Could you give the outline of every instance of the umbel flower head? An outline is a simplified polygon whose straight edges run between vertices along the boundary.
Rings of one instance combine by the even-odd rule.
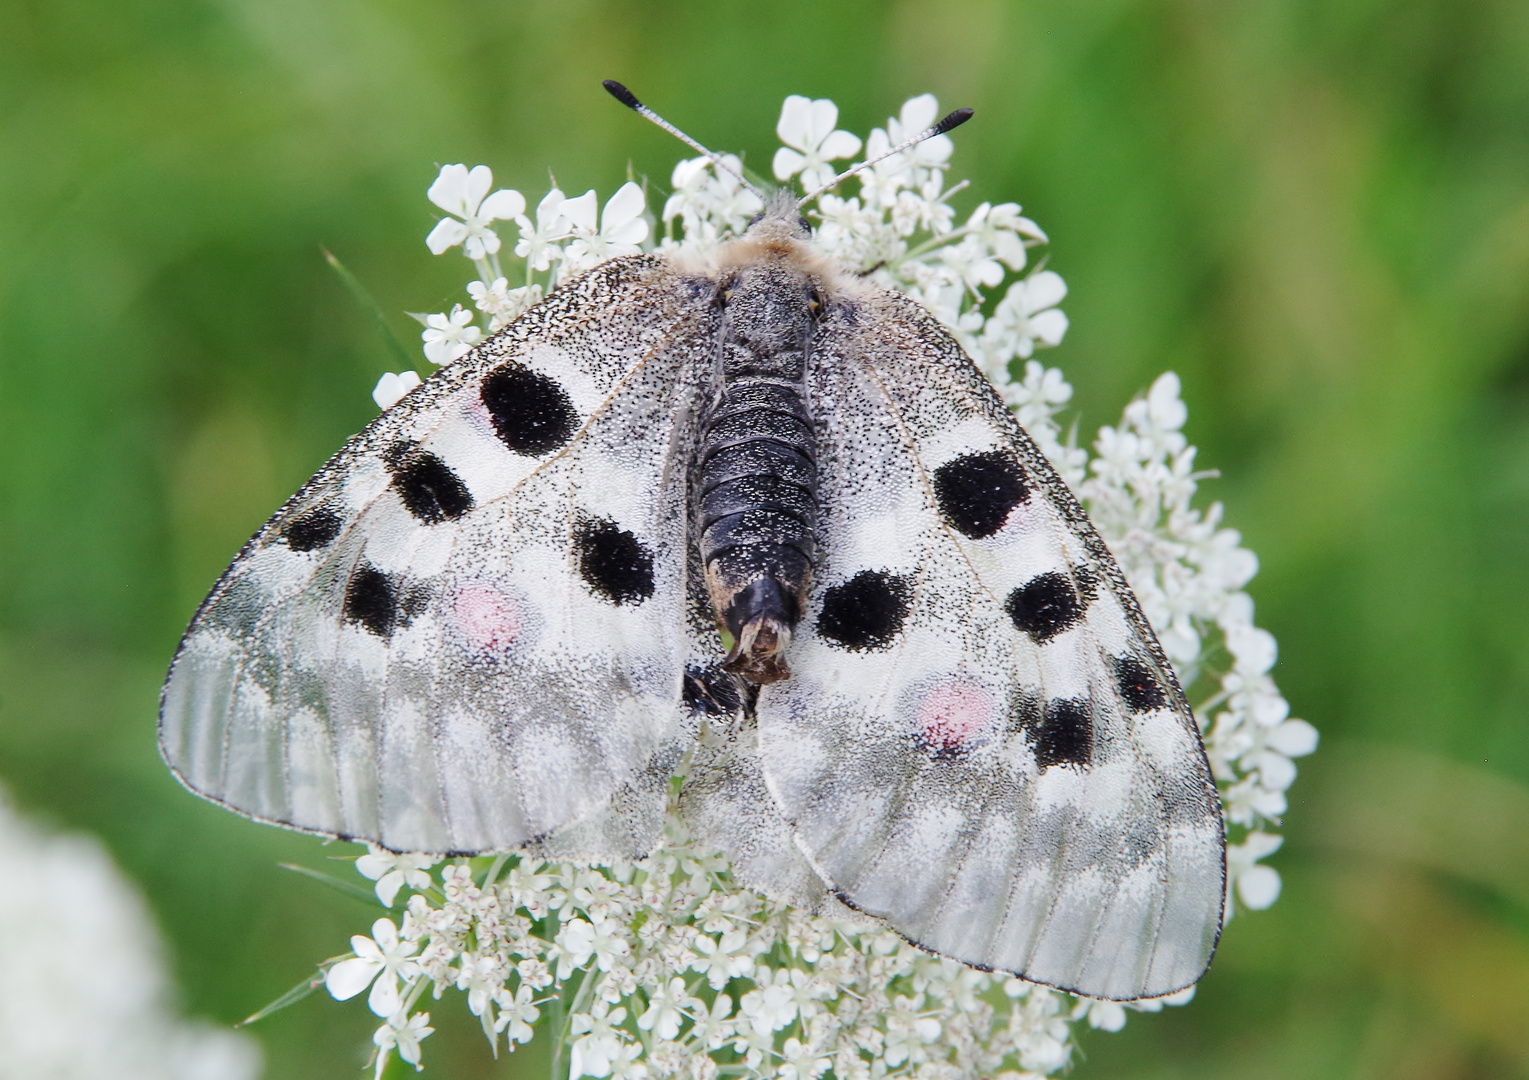
[[[1076,1025],[1118,1031],[1129,1013],[1187,1002],[1194,992],[1127,1004],[1086,999],[928,954],[842,908],[836,917],[795,910],[737,885],[724,858],[697,845],[671,811],[659,847],[640,862],[591,867],[512,854],[444,862],[372,849],[357,865],[389,908],[408,890],[400,923],[384,917],[326,970],[327,986],[337,998],[361,995],[384,1022],[375,1034],[377,1075],[393,1052],[417,1067],[430,1025],[420,1003],[458,990],[495,1050],[550,1039],[556,1075],[633,1078],[779,1077],[785,1080],[1044,1076],[1070,1063]],[[1290,713],[1273,682],[1274,638],[1253,624],[1253,603],[1243,589],[1258,569],[1256,558],[1222,522],[1222,507],[1196,508],[1196,452],[1182,432],[1189,416],[1175,374],[1165,373],[1088,447],[1078,446],[1057,421],[1073,392],[1061,373],[1033,357],[1064,340],[1066,284],[1033,256],[1049,238],[1015,203],[982,203],[963,216],[950,201],[966,184],[949,182],[952,139],[942,135],[878,163],[805,207],[820,247],[874,283],[909,294],[932,312],[980,366],[1086,508],[1126,575],[1194,702],[1230,828],[1228,907],[1266,908],[1278,898],[1279,874],[1261,861],[1279,847],[1278,828],[1298,757],[1316,749],[1316,731]],[[656,219],[641,185],[628,182],[602,203],[594,190],[570,199],[553,187],[528,215],[522,194],[494,186],[487,166],[447,165],[429,194],[448,213],[426,241],[437,254],[460,243],[479,274],[466,289],[485,327],[463,306],[425,318],[426,359],[449,363],[568,279],[605,259],[641,250],[706,249],[742,233],[761,205],[730,156],[722,170],[705,157],[680,161]],[[934,122],[938,102],[922,94],[863,141],[839,129],[835,104],[792,95],[783,105],[772,172],[812,189],[834,175],[833,161],[878,154]],[[384,374],[374,395],[384,409],[419,383],[417,372]],[[519,231],[512,268],[491,223],[513,219]]]

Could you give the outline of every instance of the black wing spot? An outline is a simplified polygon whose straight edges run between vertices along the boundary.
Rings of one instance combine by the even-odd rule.
[[[415,518],[427,524],[437,524],[446,520],[458,518],[473,508],[474,500],[464,483],[439,456],[407,446],[390,450],[386,456],[393,474],[393,485],[405,506]]]
[[[575,536],[579,572],[591,589],[617,605],[640,602],[650,597],[654,590],[653,555],[635,535],[606,520],[593,520],[580,525]]]
[[[398,622],[399,602],[396,587],[388,575],[370,564],[362,564],[355,569],[347,584],[342,607],[343,618],[358,624],[379,637],[389,637]]]
[[[1034,738],[1034,752],[1039,766],[1044,769],[1053,765],[1087,765],[1092,761],[1093,739],[1092,711],[1087,701],[1079,699],[1055,699],[1048,703],[1042,723]]]
[[[970,538],[983,538],[997,532],[1014,508],[1028,498],[1029,490],[1023,469],[1013,457],[1000,451],[966,455],[936,468],[933,478],[934,491],[942,514],[953,527]]]
[[[1167,699],[1164,689],[1149,666],[1140,660],[1132,657],[1112,658],[1117,687],[1122,698],[1134,713],[1148,712],[1163,707]]]
[[[731,716],[741,711],[743,706],[742,692],[735,677],[717,668],[704,669],[691,664],[686,670],[683,686],[683,703],[692,714],[704,714],[710,716]]]
[[[336,539],[342,529],[342,521],[339,515],[329,507],[322,506],[302,514],[289,523],[283,531],[283,536],[292,550],[302,552],[312,551],[326,546]]]
[[[1060,573],[1048,572],[1011,591],[1004,607],[1017,628],[1027,633],[1038,643],[1043,643],[1067,629],[1080,619],[1085,609],[1072,584]]]
[[[489,374],[481,385],[481,398],[492,419],[497,434],[509,449],[522,455],[533,456],[544,454],[561,446],[569,440],[575,428],[578,418],[570,398],[561,386],[547,376],[516,365],[506,365]]]
[[[888,647],[901,631],[911,602],[911,587],[907,578],[880,571],[863,570],[843,584],[826,589],[817,626],[818,632],[831,641],[848,649],[863,651]]]

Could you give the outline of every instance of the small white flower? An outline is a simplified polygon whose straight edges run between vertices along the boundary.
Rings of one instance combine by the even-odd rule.
[[[400,1058],[415,1067],[417,1072],[422,1070],[420,1042],[435,1031],[429,1025],[430,1013],[420,1013],[405,1017],[401,1011],[390,1016],[387,1023],[377,1029],[372,1039],[378,1050],[374,1077],[380,1080],[390,1051],[396,1048]]]
[[[684,978],[674,976],[667,984],[652,992],[649,999],[649,1007],[636,1021],[640,1029],[653,1032],[658,1039],[673,1040],[678,1033],[684,1014],[696,1003],[686,992]]]
[[[1068,327],[1067,317],[1055,306],[1066,296],[1066,286],[1060,276],[1051,271],[1041,271],[1013,283],[997,306],[982,333],[982,352],[990,364],[1016,356],[1027,360],[1037,347],[1049,347],[1060,343]]]
[[[559,950],[558,979],[566,979],[573,969],[584,968],[593,957],[599,970],[609,972],[617,959],[629,955],[630,947],[622,933],[622,926],[614,920],[597,918],[593,923],[579,917],[570,920],[557,936],[556,941]]]
[[[837,171],[827,162],[853,157],[863,145],[858,137],[846,131],[836,130],[838,107],[829,99],[812,100],[797,94],[786,97],[777,126],[777,134],[784,146],[776,151],[773,161],[773,170],[777,180],[786,181],[800,172],[804,189],[809,192],[830,181]]]
[[[625,1008],[610,1009],[604,1001],[597,1001],[589,1013],[574,1013],[570,1018],[570,1033],[575,1037],[571,1050],[570,1077],[590,1076],[600,1078],[609,1076],[612,1071],[612,1062],[621,1057],[621,1048],[624,1038],[618,1027],[627,1015]]]
[[[488,195],[493,182],[491,169],[481,164],[469,170],[462,163],[443,166],[427,193],[430,201],[454,216],[440,219],[425,240],[431,252],[438,255],[459,244],[464,244],[464,252],[468,258],[476,261],[498,252],[500,245],[499,236],[488,226],[491,221],[516,219],[525,210],[525,200],[520,193],[511,189],[501,189]]]
[[[442,366],[465,356],[482,338],[481,329],[472,324],[472,313],[463,309],[460,305],[454,305],[450,313],[429,314],[426,318],[426,328],[421,334],[425,355],[430,362]]]
[[[534,223],[524,214],[516,217],[520,237],[515,248],[515,254],[525,259],[530,268],[538,272],[545,272],[553,261],[563,258],[563,250],[557,243],[568,236],[568,222],[561,212],[567,196],[554,186],[538,204]]]
[[[733,1000],[726,994],[720,992],[708,1010],[701,1010],[690,1033],[691,1038],[697,1046],[712,1050],[717,1049],[736,1034],[737,1026],[732,1017]]]
[[[690,965],[692,969],[705,975],[712,988],[719,990],[731,979],[745,974],[753,968],[752,954],[747,950],[747,934],[741,930],[729,930],[716,940],[704,935],[698,936],[692,946],[698,956]]]
[[[496,1022],[496,1029],[505,1033],[513,1043],[525,1044],[532,1039],[534,1033],[533,1026],[540,1017],[540,1011],[533,1002],[533,989],[523,982],[512,995],[503,989],[495,999],[501,1012]]]
[[[1046,236],[1034,222],[1020,215],[1020,206],[1014,203],[1005,203],[994,206],[985,202],[975,209],[964,227],[967,233],[976,237],[1012,270],[1022,270],[1027,262],[1027,248],[1029,244],[1046,242]]]
[[[487,286],[481,281],[472,281],[467,286],[467,291],[474,301],[475,308],[490,316],[489,332],[496,332],[515,320],[519,315],[542,300],[542,287],[537,284],[510,289],[507,278],[500,276]]]
[[[798,1007],[789,986],[769,985],[761,989],[752,990],[742,996],[740,1003],[740,1013],[749,1020],[755,1032],[760,1035],[765,1035],[783,1028],[797,1018]]]
[[[391,907],[400,888],[405,885],[418,891],[430,888],[432,883],[428,871],[438,860],[423,854],[395,854],[369,842],[369,852],[356,860],[357,870],[364,876],[376,882],[374,891],[384,906]],[[421,382],[418,375],[411,371],[392,377],[405,388],[393,400]],[[383,381],[379,381],[378,388],[373,394],[384,409],[392,404],[382,405]]]
[[[588,269],[608,258],[638,253],[649,232],[648,222],[644,218],[645,196],[641,187],[629,180],[607,201],[597,223],[597,197],[593,189],[576,198],[564,199],[558,212],[568,221],[573,238],[565,248],[562,272],[565,277]]]
[[[356,956],[333,965],[325,974],[326,988],[336,1000],[349,1000],[371,985],[368,1006],[375,1015],[387,1017],[396,1012],[400,1004],[399,981],[410,982],[418,975],[418,965],[411,959],[417,947],[415,943],[400,940],[394,922],[384,918],[374,921],[371,938],[358,934],[351,938],[351,946]]]
[[[380,409],[388,410],[415,387],[421,384],[422,380],[417,372],[411,370],[398,373],[387,372],[380,377],[373,392],[373,398]],[[382,898],[382,888],[378,885],[378,896]],[[383,900],[387,906],[391,906],[391,899]],[[395,886],[392,893],[396,893]]]
[[[790,1037],[781,1050],[782,1062],[775,1075],[782,1080],[814,1080],[829,1068],[831,1062],[829,1058],[820,1054],[817,1047],[811,1044],[804,1044],[795,1037]]]

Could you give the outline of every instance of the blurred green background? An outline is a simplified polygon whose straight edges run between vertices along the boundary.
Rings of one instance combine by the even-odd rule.
[[[1529,1077],[1529,52],[1529,5],[1522,0],[906,0],[896,3],[669,3],[329,0],[2,0],[0,21],[0,780],[29,812],[101,835],[159,914],[188,1009],[229,1023],[269,1001],[370,922],[374,911],[276,868],[282,858],[324,865],[318,842],[246,823],[181,792],[157,759],[153,739],[158,681],[192,608],[251,531],[374,411],[368,392],[391,357],[319,254],[325,244],[356,271],[411,341],[419,330],[402,312],[448,307],[467,278],[459,257],[431,258],[421,241],[437,216],[423,197],[439,162],[490,163],[499,181],[539,196],[551,167],[565,190],[613,192],[631,162],[662,190],[681,148],[607,99],[598,80],[616,76],[703,141],[767,168],[780,101],[791,92],[838,101],[842,125],[862,133],[925,89],[978,115],[958,136],[954,175],[975,181],[961,205],[1015,198],[1051,233],[1073,331],[1048,357],[1075,381],[1081,430],[1093,430],[1166,367],[1182,373],[1201,464],[1223,472],[1206,486],[1263,561],[1252,591],[1283,652],[1276,674],[1292,703],[1325,737],[1291,794],[1283,899],[1270,911],[1237,917],[1194,1004],[1084,1037],[1078,1077]],[[256,1027],[274,1078],[355,1075],[373,1023],[362,1004],[313,998]],[[492,1061],[473,1021],[457,1003],[438,1006],[426,1063],[439,1080],[515,1075],[519,1060]]]

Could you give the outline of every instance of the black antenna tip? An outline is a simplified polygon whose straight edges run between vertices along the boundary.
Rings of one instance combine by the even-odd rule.
[[[961,108],[950,113],[938,122],[932,129],[934,135],[944,134],[963,124],[973,116],[973,110],[969,108]],[[611,84],[607,82],[607,88],[610,89]],[[613,89],[611,93],[617,93]]]
[[[615,80],[607,79],[603,81],[604,88],[617,100],[633,110],[640,111],[643,107],[639,101],[626,86]],[[970,110],[966,110],[967,114],[970,115]]]

